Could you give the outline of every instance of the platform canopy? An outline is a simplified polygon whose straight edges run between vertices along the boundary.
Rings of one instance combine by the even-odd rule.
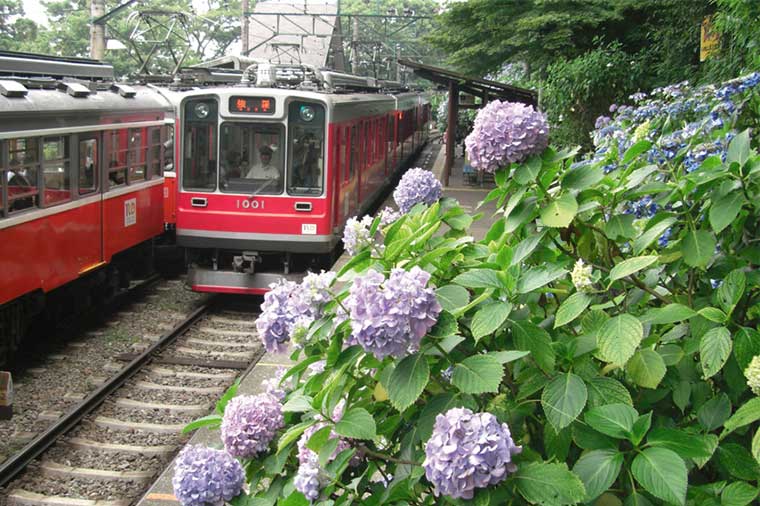
[[[415,75],[422,78],[446,87],[449,91],[446,139],[446,157],[444,169],[444,185],[448,186],[451,169],[454,159],[454,147],[456,136],[457,117],[460,106],[460,92],[464,92],[481,98],[481,103],[464,106],[470,108],[479,107],[494,99],[523,103],[537,107],[539,97],[535,91],[517,87],[495,81],[460,74],[445,68],[436,67],[405,59],[399,59],[398,64],[412,69]]]

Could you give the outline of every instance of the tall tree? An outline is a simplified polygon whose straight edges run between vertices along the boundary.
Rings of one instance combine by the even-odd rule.
[[[11,50],[24,50],[27,42],[36,39],[38,28],[34,22],[28,19],[24,18],[25,14],[21,0],[0,0],[0,48]]]

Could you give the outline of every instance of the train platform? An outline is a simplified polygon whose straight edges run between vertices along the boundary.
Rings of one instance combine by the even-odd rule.
[[[492,180],[485,179],[482,183],[464,172],[464,158],[456,157],[449,180],[449,186],[444,188],[443,196],[456,198],[468,213],[473,214],[482,212],[484,216],[473,224],[471,231],[476,240],[482,239],[490,228],[496,209],[495,201],[478,208],[478,205],[495,185]],[[279,354],[266,353],[242,379],[238,391],[238,395],[254,395],[264,391],[263,381],[272,377],[278,368],[290,366],[289,353]],[[157,480],[138,502],[138,506],[171,506],[179,503],[173,493],[172,482],[174,462],[173,460]],[[442,182],[445,157],[445,151],[441,144],[431,143],[422,152],[414,165],[431,170]],[[194,433],[188,444],[200,444],[213,448],[223,448],[218,429],[213,431],[203,428]],[[335,264],[334,269],[338,269],[347,262],[350,256],[344,253]],[[382,207],[393,204],[392,195],[389,195]],[[456,151],[461,154],[461,146]]]

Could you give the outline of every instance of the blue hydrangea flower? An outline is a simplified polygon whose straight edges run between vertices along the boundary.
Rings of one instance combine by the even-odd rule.
[[[660,248],[664,248],[668,246],[672,234],[672,230],[669,226],[662,234],[658,239],[658,244]]]
[[[522,452],[522,447],[514,445],[508,425],[499,423],[495,416],[489,413],[474,413],[466,408],[452,408],[445,413],[437,415],[432,435],[425,446],[425,458],[423,465],[427,479],[434,485],[434,494],[446,496],[457,499],[472,499],[476,489],[491,486],[504,480],[508,474],[516,471],[516,465],[512,462],[513,456]]]
[[[243,458],[252,458],[267,451],[269,445],[279,429],[284,426],[282,407],[278,399],[267,393],[253,396],[241,396],[231,399],[227,404],[221,426],[221,435],[226,451],[233,456]]]
[[[393,197],[396,204],[402,213],[408,213],[415,204],[422,203],[427,205],[431,205],[439,200],[442,194],[442,185],[431,171],[420,168],[410,168],[402,177],[393,193]]]
[[[409,271],[397,268],[392,270],[390,277],[386,280],[382,274],[371,269],[355,279],[345,303],[350,318],[352,333],[348,344],[358,344],[381,360],[387,356],[402,357],[418,349],[421,339],[435,324],[441,308],[437,301],[433,289],[426,286],[430,278],[430,274],[416,266]]]
[[[275,283],[270,284],[270,291],[265,294],[264,301],[261,306],[261,313],[256,321],[258,333],[268,352],[279,353],[285,351],[287,343],[291,337],[295,321],[297,315],[291,310],[291,297],[299,286],[294,282],[282,279]]]
[[[490,102],[477,113],[472,132],[464,139],[468,156],[473,167],[492,173],[510,163],[520,162],[532,155],[542,152],[548,144],[549,126],[544,114],[525,104],[495,100]]]
[[[242,489],[245,476],[241,464],[235,459],[224,451],[211,449],[198,445],[188,445],[180,453],[175,462],[174,471],[172,482],[174,494],[182,506],[219,506],[239,495]]]

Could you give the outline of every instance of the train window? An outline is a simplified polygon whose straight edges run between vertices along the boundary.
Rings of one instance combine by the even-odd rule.
[[[92,193],[97,190],[98,181],[98,157],[97,138],[84,139],[80,137],[79,146],[79,162],[78,173],[79,195],[84,195]]]
[[[256,194],[281,194],[283,188],[284,154],[281,148],[284,144],[284,128],[278,124],[232,123],[222,124],[220,139],[220,188],[222,192]]]
[[[217,150],[216,141],[217,137],[218,105],[215,99],[206,97],[190,100],[184,103],[183,114],[185,118],[182,135],[183,144],[182,183],[184,189],[202,191],[212,191],[216,188],[217,180]]]
[[[69,136],[62,136],[60,137],[46,137],[43,141],[43,169],[44,191],[44,205],[50,205],[65,202],[71,200],[71,176],[69,168]]]
[[[108,164],[108,179],[109,187],[115,187],[125,185],[127,178],[127,130],[111,130],[104,133],[104,158]]]
[[[147,158],[147,147],[144,129],[140,128],[138,129],[129,129],[128,136],[128,174],[130,183],[142,181],[148,179],[146,166]]]
[[[288,193],[294,195],[319,195],[323,192],[325,140],[325,114],[323,106],[311,103],[291,102],[288,109],[289,140],[288,144],[290,151],[289,156]]]
[[[162,127],[162,142],[163,162],[164,164],[163,171],[174,171],[174,151],[175,147],[174,142],[174,127],[169,125],[170,126]]]
[[[148,129],[148,137],[149,141],[148,150],[148,170],[146,178],[160,177],[162,174],[162,164],[161,160],[162,144],[162,130],[166,127],[152,127]]]
[[[39,162],[39,138],[21,138],[7,140],[8,150],[8,167],[5,175],[7,186],[8,210],[11,213],[35,207],[39,204],[38,184]]]

